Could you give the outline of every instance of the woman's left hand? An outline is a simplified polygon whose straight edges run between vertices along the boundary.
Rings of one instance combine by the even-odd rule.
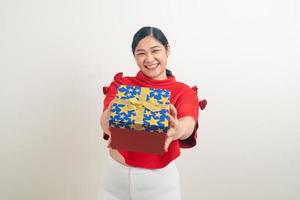
[[[177,111],[174,105],[170,104],[170,125],[169,129],[167,133],[167,137],[165,141],[165,144],[164,147],[166,153],[171,142],[178,139],[182,137],[184,133],[183,128],[180,122],[177,118]]]

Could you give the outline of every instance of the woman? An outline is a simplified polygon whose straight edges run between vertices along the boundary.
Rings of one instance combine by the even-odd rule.
[[[132,52],[139,68],[139,70],[135,77],[123,77],[121,72],[114,76],[114,80],[108,88],[104,102],[104,107],[101,119],[101,126],[104,132],[103,137],[106,141],[110,139],[109,123],[108,123],[111,105],[117,91],[117,87],[119,84],[154,88],[167,89],[171,91],[171,96],[170,127],[167,133],[167,138],[165,142],[165,153],[161,155],[142,153],[110,149],[110,140],[108,144],[110,156],[110,161],[103,172],[103,178],[101,182],[101,195],[104,200],[108,199],[123,200],[129,199],[146,200],[177,200],[181,199],[180,185],[178,172],[174,161],[180,154],[180,148],[188,148],[193,147],[196,143],[196,133],[198,126],[198,109],[199,105],[197,92],[185,84],[176,81],[170,70],[167,69],[167,60],[170,53],[170,47],[167,39],[160,29],[153,27],[143,27],[134,35],[132,43]]]

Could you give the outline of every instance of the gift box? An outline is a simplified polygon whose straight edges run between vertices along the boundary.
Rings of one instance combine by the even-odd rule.
[[[169,90],[134,86],[119,85],[118,88],[117,93],[112,105],[109,122],[111,134],[111,147],[114,149],[125,150],[137,152],[160,154],[164,154],[164,144],[169,126],[170,97],[171,93]]]

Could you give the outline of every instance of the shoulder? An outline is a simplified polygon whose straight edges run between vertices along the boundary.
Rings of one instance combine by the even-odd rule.
[[[197,85],[195,85],[191,87],[184,83],[180,82],[176,82],[176,87],[178,87],[180,91],[182,91],[183,96],[195,97],[197,99],[200,109],[203,110],[205,109],[207,104],[207,100],[206,99],[202,99],[200,100],[198,96],[198,89]],[[193,99],[194,98],[190,98],[189,100]]]
[[[190,87],[190,86],[184,83],[176,81],[175,86],[176,90],[180,91],[184,93],[195,94],[197,94],[198,90],[197,86]]]
[[[135,78],[136,77],[130,76],[124,76],[123,72],[119,72],[115,74],[114,77],[113,81],[119,84],[127,84]]]
[[[125,77],[123,77],[123,72],[119,72],[115,74],[113,80],[113,81],[117,83],[122,84],[122,82],[123,82]]]
[[[115,74],[112,81],[111,82],[109,86],[105,86],[102,88],[105,95],[109,93],[115,93],[117,91],[117,87],[120,85],[124,84],[128,84],[128,78],[130,77],[125,77],[123,76],[123,72],[119,72]]]

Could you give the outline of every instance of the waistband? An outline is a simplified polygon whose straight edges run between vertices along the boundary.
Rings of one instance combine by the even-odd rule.
[[[151,173],[162,172],[170,170],[177,167],[176,166],[175,160],[171,161],[168,165],[162,168],[156,169],[151,169],[136,167],[130,166],[126,166],[116,161],[109,155],[108,156],[109,165],[110,163],[113,166],[123,170],[127,170],[130,171],[131,174],[142,174]]]

